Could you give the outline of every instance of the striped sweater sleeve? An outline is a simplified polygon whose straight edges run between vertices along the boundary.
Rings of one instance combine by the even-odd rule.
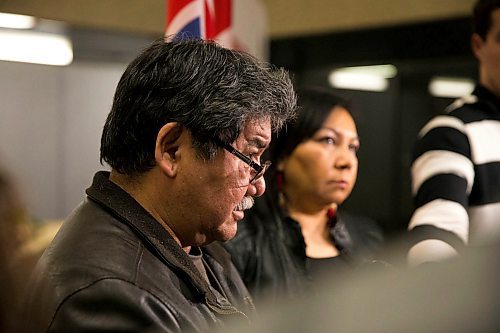
[[[409,233],[412,244],[408,254],[408,261],[410,265],[416,265],[430,261],[438,261],[456,255],[468,241],[469,219],[467,211],[468,207],[468,197],[472,189],[474,177],[474,166],[471,160],[471,150],[464,123],[459,119],[450,115],[442,115],[434,118],[420,131],[415,148],[411,170],[412,180],[412,194],[414,199],[415,209],[409,224]]]

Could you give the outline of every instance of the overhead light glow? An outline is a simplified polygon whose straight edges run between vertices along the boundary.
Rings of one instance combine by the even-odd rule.
[[[345,67],[337,69],[336,71],[341,72],[361,74],[372,75],[381,77],[386,78],[394,78],[397,74],[397,68],[393,65],[387,64],[385,65],[379,65],[363,66]]]
[[[50,65],[55,65],[62,66],[69,65],[73,59],[73,54],[72,45],[69,39],[65,36],[47,33],[28,31],[0,31],[0,60],[22,62]]]
[[[329,77],[329,81],[330,85],[336,88],[343,89],[359,90],[368,91],[374,91],[378,92],[385,91],[387,88],[389,83],[388,80],[380,76],[369,74],[356,73],[340,72],[332,72]]]
[[[395,77],[397,74],[397,70],[395,66],[391,65],[375,65],[373,66],[362,66],[338,68],[331,72],[328,79],[331,86],[335,88],[356,90],[373,91],[379,92],[384,91],[388,88],[389,84],[388,79]]]
[[[474,81],[470,79],[464,78],[456,78],[436,77],[432,78],[429,84],[429,90],[430,94],[436,97],[456,98],[469,95],[471,94],[474,88]]]
[[[35,25],[35,18],[31,16],[4,13],[0,13],[0,27],[4,28],[19,29],[32,29]]]

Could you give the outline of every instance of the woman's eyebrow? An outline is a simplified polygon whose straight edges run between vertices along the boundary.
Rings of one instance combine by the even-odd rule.
[[[349,137],[350,139],[354,139],[359,140],[359,137],[357,133],[352,131],[335,128],[327,127],[322,127],[319,129],[324,129],[332,132],[338,135],[341,135]]]

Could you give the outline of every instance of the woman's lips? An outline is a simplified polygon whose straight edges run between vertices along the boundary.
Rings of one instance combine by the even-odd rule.
[[[349,182],[346,180],[334,180],[329,183],[331,183],[336,187],[337,187],[341,189],[347,189],[349,185]]]

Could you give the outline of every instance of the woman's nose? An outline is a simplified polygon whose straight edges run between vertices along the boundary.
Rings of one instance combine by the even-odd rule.
[[[335,160],[335,167],[341,169],[351,169],[354,164],[356,160],[356,156],[348,149],[342,149],[342,150],[338,152],[338,155]]]

